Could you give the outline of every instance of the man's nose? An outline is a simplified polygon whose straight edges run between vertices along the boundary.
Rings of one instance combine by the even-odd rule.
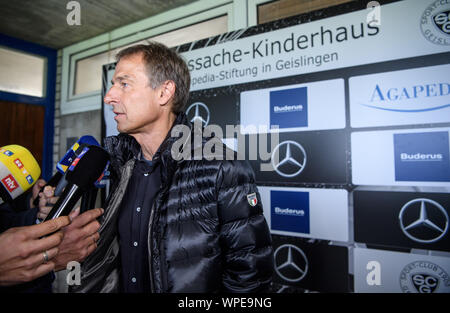
[[[116,93],[114,91],[114,86],[112,86],[104,97],[104,103],[108,104],[109,105],[113,105],[118,103],[118,97]]]

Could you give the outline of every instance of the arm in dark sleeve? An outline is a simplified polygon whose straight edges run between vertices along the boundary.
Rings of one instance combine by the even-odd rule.
[[[273,271],[273,252],[270,232],[264,216],[260,196],[256,186],[253,171],[246,161],[224,161],[218,175],[218,209],[221,226],[221,242],[225,260],[223,277],[223,287],[225,292],[269,292]],[[250,204],[247,195],[256,194],[257,203]]]
[[[23,198],[19,198],[10,203],[4,203],[0,205],[0,233],[10,228],[15,227],[34,225],[36,221],[38,210],[38,208],[29,208],[29,200],[30,194]]]

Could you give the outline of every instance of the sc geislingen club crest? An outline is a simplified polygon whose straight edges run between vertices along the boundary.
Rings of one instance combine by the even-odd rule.
[[[447,273],[442,267],[429,261],[421,260],[407,264],[400,273],[400,287],[403,293],[450,293],[450,288],[449,276]]]
[[[450,45],[450,3],[447,1],[433,1],[425,10],[420,20],[420,25],[423,36],[429,41],[435,44],[441,45],[448,46]]]
[[[251,193],[253,194],[248,194],[247,197],[248,202],[252,207],[256,206],[258,201],[257,202],[257,198],[256,193]]]
[[[415,274],[411,276],[412,283],[416,290],[420,293],[434,293],[438,287],[439,285],[439,277],[432,275],[424,273],[418,273],[420,274]]]

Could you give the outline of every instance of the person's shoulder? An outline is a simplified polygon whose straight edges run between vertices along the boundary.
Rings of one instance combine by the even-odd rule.
[[[123,146],[128,146],[137,144],[136,140],[131,136],[127,134],[121,133],[117,134],[119,135],[115,135],[109,136],[104,138],[103,143],[106,150],[112,149],[118,146],[118,145]]]
[[[210,149],[205,149],[205,146],[203,146],[203,150],[200,158],[194,156],[193,159],[194,162],[199,162],[205,165],[210,166],[215,166],[223,168],[227,170],[233,170],[231,169],[240,170],[250,170],[251,167],[248,161],[240,154],[234,150],[231,149],[226,145],[221,142],[219,143],[214,143],[214,151],[210,151]]]
[[[221,167],[223,172],[231,175],[236,174],[243,175],[254,176],[254,172],[250,164],[247,160],[243,159],[230,159],[228,160],[222,160],[221,163]]]
[[[121,133],[121,134],[113,136],[106,137],[103,142],[103,146],[106,151],[110,154],[111,160],[111,166],[113,170],[117,170],[125,164],[129,160],[138,154],[140,150],[140,147],[136,140],[131,136]]]

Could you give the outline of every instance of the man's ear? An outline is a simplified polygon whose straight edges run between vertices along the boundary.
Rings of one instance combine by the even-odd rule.
[[[176,88],[176,87],[175,83],[171,80],[166,80],[168,81],[163,82],[158,89],[158,96],[159,104],[162,106],[166,105],[172,100],[173,100]]]

